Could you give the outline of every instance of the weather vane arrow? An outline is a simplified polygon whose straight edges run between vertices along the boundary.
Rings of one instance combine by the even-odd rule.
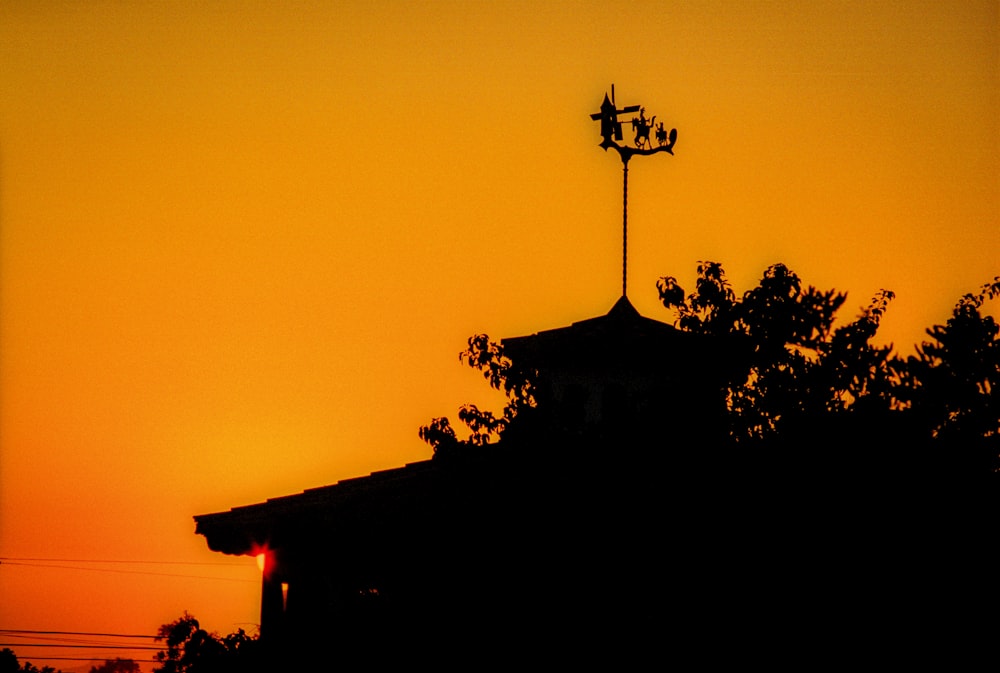
[[[627,203],[628,163],[632,156],[637,155],[647,156],[661,152],[672,154],[677,137],[677,129],[666,131],[662,122],[656,124],[656,115],[650,119],[646,119],[644,107],[637,105],[626,106],[618,109],[615,100],[614,86],[612,83],[610,100],[606,93],[599,112],[590,115],[593,120],[600,121],[602,142],[598,145],[606,150],[612,148],[618,152],[623,164],[623,249],[622,296],[627,297]],[[640,116],[631,118],[632,127],[635,132],[634,147],[619,144],[623,139],[622,122],[618,119],[619,115],[638,112]],[[654,132],[656,148],[650,140],[650,131]]]

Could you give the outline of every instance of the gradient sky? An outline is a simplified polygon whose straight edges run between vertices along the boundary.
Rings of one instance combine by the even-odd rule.
[[[928,326],[945,321],[956,299],[1000,273],[1000,3],[986,2],[392,2],[11,2],[0,5],[0,558],[230,562],[194,535],[192,517],[430,457],[417,427],[468,402],[491,403],[488,387],[456,358],[469,335],[516,336],[603,314],[620,295],[621,163],[599,148],[599,125],[588,118],[614,82],[619,105],[639,104],[680,133],[674,156],[637,157],[629,166],[629,296],[643,315],[671,321],[656,301],[655,280],[669,273],[691,290],[697,260],[722,261],[738,293],[750,288],[769,264],[783,261],[811,285],[850,292],[843,318],[851,318],[882,287],[897,292],[879,337],[909,354]],[[187,610],[222,634],[258,620],[259,590],[254,563],[246,558],[234,566],[89,565],[187,577],[0,564],[0,628],[148,633]]]

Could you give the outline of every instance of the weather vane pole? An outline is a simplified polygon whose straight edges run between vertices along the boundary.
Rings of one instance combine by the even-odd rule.
[[[638,105],[626,106],[618,110],[614,97],[614,87],[612,83],[610,100],[606,93],[599,112],[590,115],[593,120],[600,120],[602,141],[599,146],[605,149],[613,148],[618,152],[623,164],[623,227],[622,296],[627,297],[627,212],[628,162],[633,155],[650,155],[660,152],[666,152],[672,155],[677,136],[676,128],[666,131],[662,122],[656,125],[656,115],[647,120],[644,107]],[[631,124],[635,132],[634,147],[618,144],[623,138],[622,122],[618,119],[618,115],[639,112],[639,117],[632,117]],[[657,146],[653,147],[649,137],[652,129]]]

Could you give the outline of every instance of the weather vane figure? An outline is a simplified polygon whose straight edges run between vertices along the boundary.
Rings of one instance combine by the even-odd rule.
[[[637,105],[626,106],[618,109],[615,101],[614,86],[612,84],[610,100],[606,93],[599,112],[590,115],[593,120],[600,121],[602,142],[598,145],[606,150],[612,148],[618,152],[623,164],[623,248],[622,297],[627,296],[627,201],[628,163],[632,156],[637,155],[647,156],[660,152],[666,152],[672,155],[677,136],[677,130],[672,128],[668,134],[663,123],[656,124],[656,115],[647,120],[644,107]],[[618,118],[620,115],[638,112],[640,116],[631,118],[632,129],[635,133],[634,142],[635,147],[619,144],[624,138],[622,123]],[[657,146],[653,147],[650,141],[650,130],[655,128],[654,136]]]

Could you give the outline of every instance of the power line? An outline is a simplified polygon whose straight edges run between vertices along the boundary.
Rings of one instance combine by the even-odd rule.
[[[219,566],[242,567],[251,567],[248,563],[232,562],[200,562],[157,560],[133,560],[111,559],[76,559],[54,558],[4,557],[0,557],[0,563],[7,561],[57,562],[120,564],[148,564],[181,565]]]
[[[106,637],[136,638],[145,639],[155,639],[159,637],[158,635],[105,633],[87,632],[55,631],[43,630],[0,629],[0,633],[5,634],[13,634],[17,633],[32,634],[61,635],[95,636]]]
[[[162,646],[153,646],[144,644],[150,642],[150,638],[142,638],[134,644],[123,643],[123,639],[114,640],[104,637],[82,637],[18,633],[0,633],[0,638],[5,637],[18,640],[22,645],[31,647],[52,645],[53,646],[73,645],[85,647],[101,648],[105,647],[131,649],[136,648],[164,649]]]
[[[157,651],[165,649],[164,647],[148,646],[144,646],[138,645],[134,646],[126,645],[91,645],[71,644],[49,643],[0,643],[0,647],[16,647],[20,648],[25,647],[64,648],[91,649],[113,649],[136,650],[152,650]]]
[[[55,656],[49,657],[33,656],[30,658],[36,661],[48,661],[52,660],[71,661],[84,661],[88,662],[108,659],[105,657],[65,657]],[[162,663],[155,659],[142,659],[128,658],[132,661],[138,663]],[[30,663],[27,657],[18,657],[24,659]]]
[[[97,572],[101,572],[125,574],[134,574],[156,576],[186,578],[208,579],[213,580],[237,582],[256,583],[258,580],[252,580],[194,575],[188,575],[172,573],[162,573],[146,571],[116,569],[106,568],[92,568],[62,565],[55,565],[43,563],[32,563],[3,561],[1,565],[59,569],[64,569]],[[243,566],[245,568],[249,570],[250,566]]]
[[[24,633],[0,633],[0,637],[6,636],[16,638],[26,638],[51,642],[79,643],[92,644],[96,642],[112,644],[115,641],[107,641],[103,638],[87,637],[71,637],[55,635],[51,635]],[[148,640],[148,638],[144,638],[141,640]]]
[[[8,647],[21,653],[20,659],[30,662],[57,661],[70,661],[91,662],[112,660],[107,651],[115,650],[130,660],[139,663],[158,663],[158,660],[150,658],[136,658],[128,655],[133,652],[148,656],[147,652],[164,650],[166,646],[117,644],[97,642],[96,644],[80,644],[87,641],[64,637],[71,636],[89,638],[98,637],[103,638],[136,639],[147,642],[154,640],[159,636],[142,634],[24,629],[10,629],[0,628],[0,637],[5,636],[9,638],[33,638],[45,640],[47,636],[53,636],[52,640],[59,640],[64,642],[36,642],[0,643],[0,647]],[[46,653],[23,653],[25,648],[42,648],[46,650],[54,648],[87,649],[95,650],[92,654],[80,656],[50,656]]]

